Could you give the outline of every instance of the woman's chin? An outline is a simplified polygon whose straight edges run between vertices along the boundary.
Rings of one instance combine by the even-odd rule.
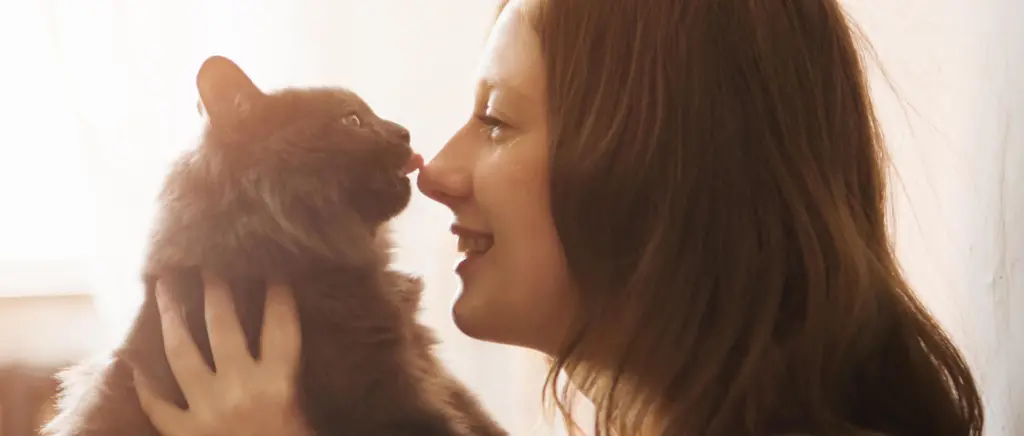
[[[505,315],[501,310],[496,311],[492,304],[474,297],[478,296],[461,292],[452,305],[451,314],[454,325],[465,335],[477,340],[512,345],[521,345],[515,333],[520,329],[515,325],[508,325]]]
[[[488,329],[486,323],[481,321],[479,311],[479,307],[474,308],[468,301],[464,292],[458,296],[454,302],[451,310],[451,314],[454,325],[464,334],[475,339],[489,341],[493,340],[492,336],[487,334]]]
[[[521,316],[508,316],[516,310],[504,305],[487,304],[486,302],[473,300],[463,293],[458,296],[452,307],[451,315],[454,324],[462,333],[471,338],[483,341],[526,348],[547,353],[545,347],[540,347],[536,340],[538,335],[532,334],[535,329],[530,324],[529,315]]]

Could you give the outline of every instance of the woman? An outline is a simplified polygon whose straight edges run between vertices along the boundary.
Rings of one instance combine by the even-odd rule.
[[[452,227],[468,257],[458,269],[464,288],[453,308],[454,321],[465,334],[479,339],[534,348],[553,357],[549,386],[561,369],[598,407],[598,435],[753,435],[786,434],[981,435],[982,406],[972,375],[956,348],[912,293],[897,266],[885,228],[884,150],[851,28],[836,1],[648,0],[514,0],[503,5],[484,54],[475,114],[419,174],[421,192],[451,208],[457,220]],[[244,352],[205,383],[192,383],[188,371],[177,374],[193,407],[184,413],[140,390],[147,411],[166,436],[209,434],[304,434],[291,394],[297,349],[294,332],[262,362],[252,362]],[[296,321],[282,290],[276,315],[267,320],[267,331],[295,332]],[[194,355],[174,347],[167,354],[180,367],[201,367]],[[171,312],[164,316],[167,337],[184,337],[180,321]],[[231,314],[230,302],[212,288],[211,310]],[[231,316],[213,316],[225,325],[210,325],[211,337],[232,328]]]

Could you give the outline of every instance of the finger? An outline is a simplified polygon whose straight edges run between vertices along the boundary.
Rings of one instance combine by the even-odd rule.
[[[140,405],[143,411],[153,425],[162,436],[175,436],[196,434],[191,429],[190,421],[187,412],[157,396],[150,388],[139,372],[133,372],[133,381]]]
[[[205,316],[207,328],[216,367],[220,369],[229,368],[238,368],[248,365],[252,365],[253,361],[248,352],[246,339],[237,315],[230,290],[224,282],[207,274],[203,274],[205,306]]]
[[[156,298],[160,316],[164,347],[171,370],[188,399],[190,392],[194,395],[209,385],[212,380],[213,373],[207,365],[191,336],[188,328],[177,305],[172,301],[169,289],[157,281],[156,290]]]
[[[271,284],[268,289],[265,309],[264,322],[261,335],[261,362],[266,365],[276,370],[282,370],[293,373],[298,369],[301,346],[301,328],[294,296],[290,286],[282,284]]]

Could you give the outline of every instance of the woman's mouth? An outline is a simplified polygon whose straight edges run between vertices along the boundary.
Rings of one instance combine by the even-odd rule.
[[[494,240],[493,235],[488,233],[468,228],[454,223],[451,227],[451,232],[458,237],[458,251],[466,255],[467,257],[483,255],[493,246]]]
[[[465,280],[473,274],[472,271],[478,268],[483,256],[490,250],[494,243],[493,234],[488,233],[468,228],[454,223],[451,227],[451,232],[458,237],[458,251],[466,256],[457,264],[455,271]]]
[[[489,238],[465,237],[459,237],[458,242],[458,252],[470,255],[480,255],[486,253],[493,244],[493,239]]]

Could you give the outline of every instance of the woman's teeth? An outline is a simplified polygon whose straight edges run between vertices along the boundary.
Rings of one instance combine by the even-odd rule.
[[[460,253],[473,254],[482,254],[488,251],[493,244],[493,237],[480,237],[460,236],[458,239],[458,250]]]

